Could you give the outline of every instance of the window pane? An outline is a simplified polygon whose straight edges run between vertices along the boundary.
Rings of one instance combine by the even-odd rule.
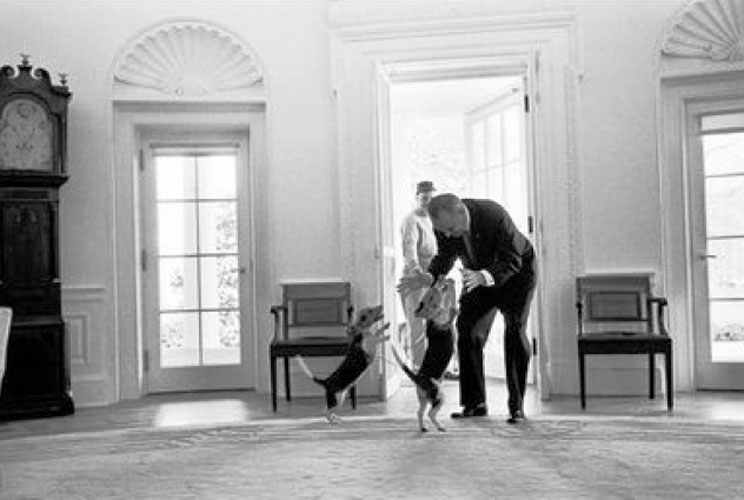
[[[522,156],[521,149],[522,126],[521,121],[521,114],[519,106],[512,106],[504,112],[504,155],[505,161],[515,160]]]
[[[237,239],[237,202],[200,202],[199,207],[199,233],[200,243],[199,247],[200,253],[236,253],[238,248]]]
[[[160,362],[162,367],[191,366],[198,366],[200,362],[199,357],[199,322],[198,313],[162,313],[160,319]]]
[[[729,134],[723,134],[703,136],[703,143],[705,175],[714,175],[732,173],[744,173],[744,133],[733,133]]]
[[[240,346],[240,332],[239,313],[235,311],[221,311],[217,312],[206,312],[202,314],[203,338],[203,365],[239,364],[241,359]]]
[[[708,236],[719,236],[744,235],[744,175],[731,177],[709,178],[705,180],[706,194],[706,219]]]
[[[710,303],[710,325],[712,362],[721,362],[744,361],[744,307],[741,301],[715,301]]]
[[[162,202],[157,205],[158,215],[158,251],[160,255],[180,255],[196,253],[196,212],[195,203]]]
[[[708,240],[708,253],[717,256],[707,261],[708,265],[709,293],[711,298],[744,298],[744,239]]]
[[[193,157],[171,156],[159,156],[155,158],[156,180],[156,196],[158,200],[177,199],[194,199],[196,195],[195,186],[195,163]]]
[[[186,309],[194,309],[198,307],[196,258],[167,257],[159,259],[159,279],[160,293],[159,297],[161,310]]]
[[[473,184],[471,190],[472,196],[478,198],[482,198],[488,196],[488,190],[486,172],[484,171],[477,173],[473,174],[471,178]]]
[[[206,156],[198,157],[199,198],[203,199],[234,199],[236,196],[236,157],[232,155],[228,156]]]
[[[471,148],[470,154],[471,164],[469,166],[471,171],[479,171],[485,168],[485,147],[484,126],[483,122],[479,122],[472,125]]]
[[[488,162],[489,166],[497,166],[503,163],[502,135],[501,124],[501,115],[493,115],[487,119],[488,139],[487,149],[488,153]]]
[[[485,193],[485,197],[492,199],[500,203],[503,203],[504,196],[503,167],[491,169],[488,173],[487,186],[487,192]]]
[[[239,304],[238,297],[239,276],[237,256],[227,256],[225,257],[202,257],[200,262],[201,264],[201,308],[237,308]]]

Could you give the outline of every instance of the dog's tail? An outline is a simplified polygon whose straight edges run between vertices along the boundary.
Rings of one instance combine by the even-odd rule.
[[[417,374],[413,372],[411,368],[408,367],[395,347],[391,346],[392,351],[393,355],[400,366],[406,374],[415,384],[419,385],[419,378]]]
[[[320,379],[314,375],[305,362],[303,358],[299,355],[295,355],[294,359],[295,358],[298,362],[300,366],[307,376],[312,380],[317,383],[321,385],[325,385],[324,380]]]

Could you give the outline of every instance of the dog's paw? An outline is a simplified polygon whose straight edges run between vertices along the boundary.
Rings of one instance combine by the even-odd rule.
[[[330,414],[326,416],[328,423],[332,425],[340,425],[342,419],[335,414]]]

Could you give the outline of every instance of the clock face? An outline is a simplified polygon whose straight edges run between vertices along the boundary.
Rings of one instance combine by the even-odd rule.
[[[10,170],[51,171],[53,167],[53,128],[52,123],[45,109],[33,100],[21,98],[12,101],[4,107],[0,116],[0,170]]]

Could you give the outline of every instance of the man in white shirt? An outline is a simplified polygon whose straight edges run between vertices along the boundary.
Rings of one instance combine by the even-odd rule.
[[[431,181],[422,181],[417,184],[416,195],[416,208],[405,217],[401,226],[402,248],[404,261],[403,276],[408,276],[424,272],[428,269],[432,259],[437,252],[437,243],[431,219],[427,211],[427,207],[435,189]],[[423,288],[402,297],[409,334],[407,341],[410,350],[411,362],[415,369],[419,367],[426,351],[425,320],[414,316],[414,312],[425,292]]]

